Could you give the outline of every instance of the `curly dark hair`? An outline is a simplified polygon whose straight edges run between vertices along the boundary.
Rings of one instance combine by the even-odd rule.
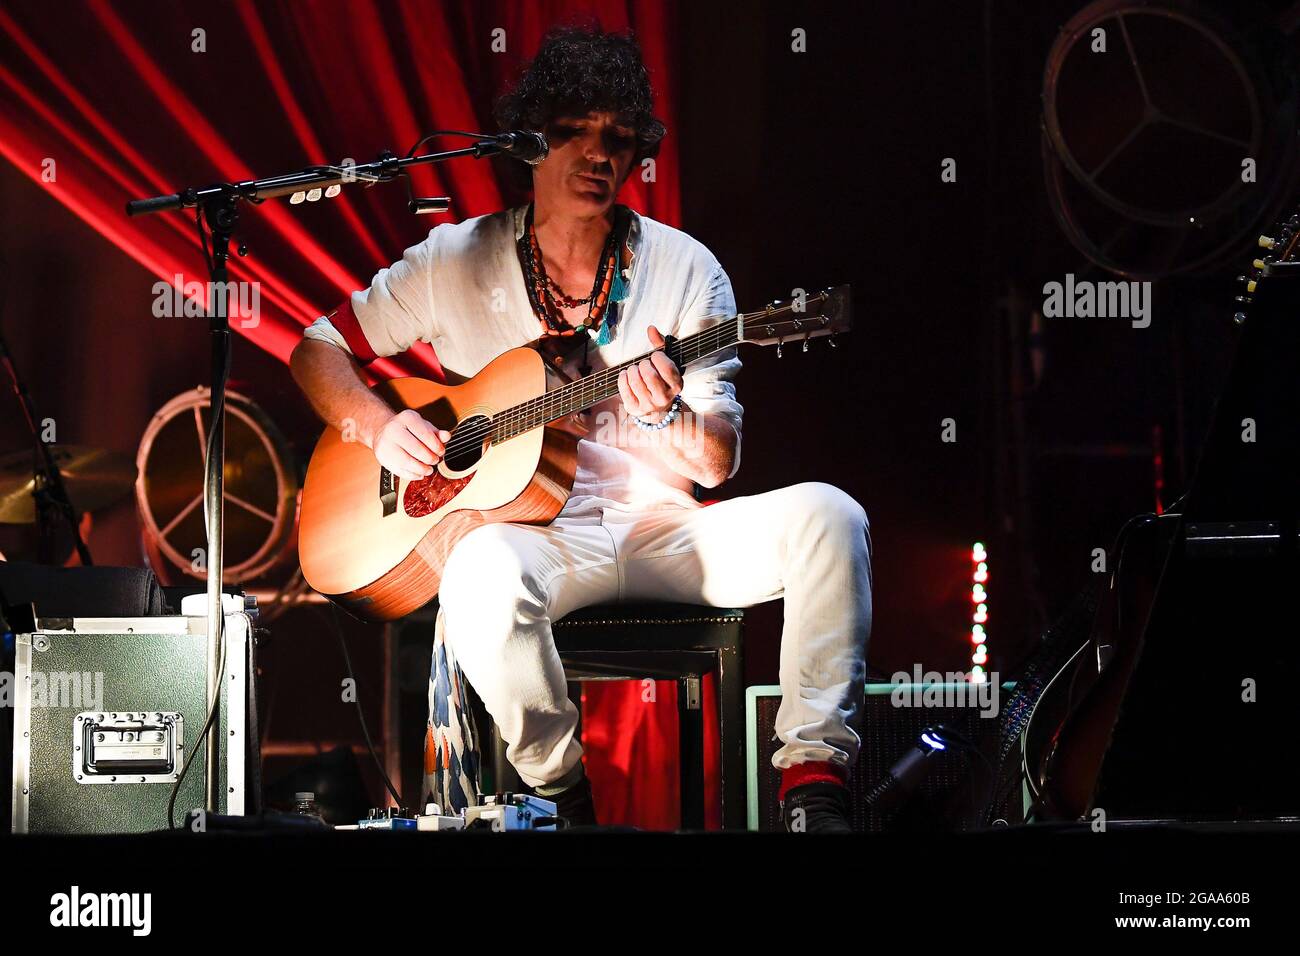
[[[584,116],[591,112],[612,112],[634,129],[637,146],[634,163],[656,156],[667,127],[653,115],[652,87],[641,54],[631,34],[605,33],[596,25],[565,25],[548,31],[534,59],[524,67],[515,86],[498,100],[494,114],[501,130],[517,129],[544,130],[551,122],[563,116]]]

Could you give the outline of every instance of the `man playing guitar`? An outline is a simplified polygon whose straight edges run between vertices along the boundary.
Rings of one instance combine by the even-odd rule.
[[[338,309],[312,325],[292,356],[293,375],[325,422],[351,431],[395,477],[412,482],[432,474],[451,437],[410,409],[397,413],[361,379],[358,363],[401,352],[419,340],[431,342],[451,383],[469,378],[502,352],[536,341],[557,371],[603,369],[659,348],[618,376],[619,395],[592,408],[596,429],[580,442],[573,491],[559,516],[548,526],[506,522],[478,526],[456,544],[445,564],[439,598],[446,643],[500,729],[519,777],[573,823],[595,823],[592,795],[550,623],[583,606],[625,600],[654,600],[741,607],[781,598],[786,602],[779,674],[784,697],[776,721],[783,815],[788,828],[848,832],[848,775],[858,756],[871,606],[870,548],[865,510],[832,485],[814,481],[701,507],[693,487],[715,488],[736,473],[740,460],[742,410],[733,383],[741,364],[734,347],[678,368],[662,350],[666,335],[682,338],[737,314],[730,281],[714,256],[699,241],[616,203],[618,190],[641,161],[656,154],[665,127],[653,117],[649,78],[632,38],[576,28],[553,31],[497,113],[503,128],[543,131],[551,151],[532,171],[532,204],[437,228]]]

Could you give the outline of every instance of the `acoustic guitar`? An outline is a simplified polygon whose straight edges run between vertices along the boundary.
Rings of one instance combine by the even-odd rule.
[[[396,620],[424,605],[437,594],[446,560],[457,542],[474,528],[493,521],[546,525],[560,513],[573,487],[581,428],[573,426],[579,413],[617,394],[619,372],[651,354],[565,382],[533,343],[504,352],[463,384],[451,386],[413,377],[390,380],[374,388],[395,410],[415,409],[434,426],[451,433],[444,458],[428,478],[405,483],[380,465],[369,448],[334,427],[326,428],[311,458],[303,488],[299,537],[300,560],[305,579],[313,588],[364,620]],[[842,286],[726,319],[682,339],[667,338],[663,351],[681,369],[704,357],[743,343],[783,348],[795,344],[807,351],[809,339],[846,332],[851,326],[849,287]]]

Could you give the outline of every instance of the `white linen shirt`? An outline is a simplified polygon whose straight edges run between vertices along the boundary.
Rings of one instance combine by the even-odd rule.
[[[419,340],[431,343],[451,385],[470,379],[502,352],[538,340],[542,328],[529,302],[515,244],[524,231],[526,206],[454,223],[438,225],[423,241],[407,249],[401,260],[377,273],[368,289],[353,293],[331,320],[322,316],[304,331],[305,337],[330,342],[363,360],[400,353]],[[686,233],[633,212],[628,237],[631,258],[628,294],[609,345],[598,346],[592,337],[587,358],[593,373],[650,352],[647,328],[653,323],[662,334],[683,338],[737,314],[730,280],[710,250]],[[575,482],[562,516],[600,516],[607,509],[622,513],[697,506],[692,481],[672,470],[624,413],[618,395],[594,406],[590,433],[579,442]],[[721,416],[735,428],[738,444],[730,478],[739,467],[743,407],[737,402],[734,381],[741,367],[735,345],[686,365],[682,400],[695,412]],[[580,347],[565,369],[580,365]]]

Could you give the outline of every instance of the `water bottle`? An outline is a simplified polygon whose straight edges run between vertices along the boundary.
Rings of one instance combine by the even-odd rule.
[[[314,791],[295,792],[295,802],[294,813],[317,821],[322,825],[327,825],[316,803]]]

